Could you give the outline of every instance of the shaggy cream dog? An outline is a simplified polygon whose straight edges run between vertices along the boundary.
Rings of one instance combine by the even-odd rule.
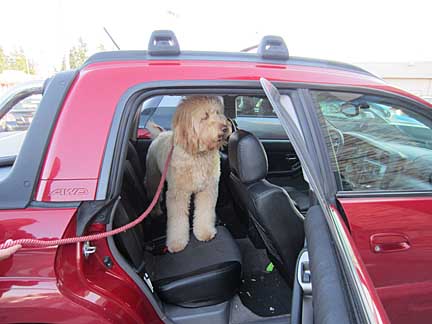
[[[223,111],[223,105],[217,97],[201,96],[193,96],[186,98],[179,104],[173,117],[172,126],[173,130],[160,132],[157,127],[153,127],[153,134],[157,135],[149,147],[146,164],[146,186],[149,197],[153,197],[160,180],[162,170],[170,150],[174,146],[171,160],[167,175],[168,190],[166,194],[167,216],[167,247],[170,252],[179,252],[185,248],[189,240],[189,204],[191,195],[195,193],[195,207],[193,223],[193,233],[198,240],[205,241],[211,240],[216,234],[215,222],[216,218],[215,209],[218,193],[218,186],[220,174],[220,163],[219,150],[225,143],[231,132],[231,124],[225,117]],[[159,202],[155,208],[154,213],[161,214]]]

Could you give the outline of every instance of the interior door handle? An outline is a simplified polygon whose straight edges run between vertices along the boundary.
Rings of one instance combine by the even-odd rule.
[[[285,154],[284,157],[285,160],[292,161],[297,161],[298,159],[297,155],[293,154]]]
[[[406,235],[397,233],[378,233],[380,234],[375,234],[370,237],[370,243],[372,251],[376,253],[383,253],[403,251],[408,250],[411,246],[408,238]]]

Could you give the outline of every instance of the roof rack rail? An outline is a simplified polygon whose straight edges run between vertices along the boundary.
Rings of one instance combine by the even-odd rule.
[[[175,35],[173,31],[169,30],[157,30],[152,32],[149,43],[148,48],[148,54],[152,56],[176,56],[180,54],[180,49],[179,44]]]
[[[289,54],[288,49],[282,37],[278,36],[273,36],[269,35],[263,37],[259,45],[257,53],[263,59],[289,60]]]

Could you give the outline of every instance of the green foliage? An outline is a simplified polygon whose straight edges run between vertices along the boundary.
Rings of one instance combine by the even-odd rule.
[[[70,49],[69,56],[69,62],[70,68],[74,69],[80,67],[85,61],[88,57],[88,53],[87,45],[81,37],[78,40],[78,44]]]
[[[101,42],[97,47],[97,51],[99,52],[103,52],[107,50],[106,49],[105,47]]]
[[[0,73],[1,73],[5,70],[6,62],[6,56],[4,52],[3,48],[0,47]]]
[[[0,50],[0,73],[6,70],[16,70],[23,71],[29,74],[35,74],[35,70],[33,62],[29,60],[22,49],[15,50],[11,53],[7,55],[1,47]]]

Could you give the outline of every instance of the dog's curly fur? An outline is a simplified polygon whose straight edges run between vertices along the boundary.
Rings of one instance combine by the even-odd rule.
[[[189,204],[191,195],[195,193],[195,207],[193,223],[193,232],[196,238],[201,241],[211,240],[216,234],[215,222],[216,218],[215,209],[218,193],[218,186],[220,174],[220,167],[219,150],[225,143],[231,131],[231,124],[225,117],[223,113],[223,105],[217,97],[205,96],[192,96],[186,98],[178,105],[172,121],[173,130],[160,132],[156,126],[156,137],[152,142],[148,150],[146,168],[146,186],[149,196],[153,197],[160,180],[162,170],[170,150],[174,146],[171,160],[167,175],[168,189],[166,196],[167,214],[167,247],[170,252],[179,252],[185,248],[189,240]],[[154,214],[161,214],[159,202],[154,210]]]

